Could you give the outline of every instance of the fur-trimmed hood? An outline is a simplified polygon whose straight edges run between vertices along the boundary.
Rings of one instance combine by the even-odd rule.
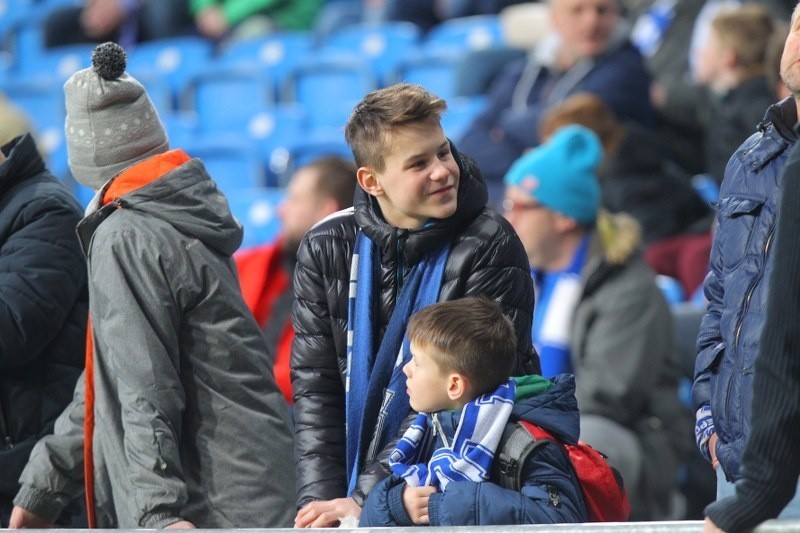
[[[602,253],[605,261],[612,265],[620,265],[626,263],[642,246],[641,233],[641,228],[638,222],[631,216],[625,213],[611,213],[602,209],[598,215],[596,226],[596,238],[592,245],[593,257],[596,252]]]

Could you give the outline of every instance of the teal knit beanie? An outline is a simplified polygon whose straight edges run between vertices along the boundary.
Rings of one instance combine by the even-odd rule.
[[[505,184],[523,188],[542,205],[584,224],[591,224],[595,221],[600,202],[600,187],[595,171],[603,156],[602,146],[597,136],[589,129],[576,125],[570,125],[560,129],[545,143],[525,154],[514,163],[506,174],[504,180]]]

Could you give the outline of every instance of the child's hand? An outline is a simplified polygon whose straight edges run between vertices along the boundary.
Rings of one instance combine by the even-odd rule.
[[[436,487],[430,486],[414,487],[406,486],[403,491],[403,503],[406,511],[414,524],[419,525],[429,525],[428,506],[429,496],[437,491]]]
[[[351,516],[358,518],[361,512],[361,507],[357,504],[353,498],[348,497],[324,501],[313,501],[298,511],[294,524],[295,528],[315,528],[338,527],[341,518]]]

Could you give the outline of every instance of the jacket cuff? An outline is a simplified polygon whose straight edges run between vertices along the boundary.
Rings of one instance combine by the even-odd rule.
[[[431,526],[441,526],[440,513],[440,508],[442,500],[445,495],[441,492],[437,492],[430,495],[428,503],[429,522]]]
[[[405,508],[403,502],[403,491],[407,485],[404,481],[389,489],[387,493],[387,503],[390,514],[393,520],[397,526],[409,527],[414,525]]]
[[[144,515],[140,520],[140,527],[147,529],[164,529],[166,526],[185,519],[176,516],[172,513],[168,513],[153,513]]]
[[[14,505],[24,509],[51,523],[55,522],[58,518],[63,510],[65,505],[58,496],[48,491],[38,489],[24,484],[17,494],[13,501]]]
[[[366,501],[366,497],[362,491],[357,487],[351,492],[350,496],[359,506],[363,508]]]

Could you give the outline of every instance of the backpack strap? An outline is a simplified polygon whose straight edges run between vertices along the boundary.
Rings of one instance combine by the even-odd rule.
[[[517,491],[521,489],[522,467],[529,456],[537,446],[546,443],[548,439],[539,439],[534,436],[531,431],[520,423],[516,422],[506,424],[498,449],[492,464],[492,472],[491,479],[501,487]]]
[[[560,443],[558,444],[563,444],[557,439],[549,432],[540,426],[534,424],[526,421],[521,421],[520,423],[525,429],[531,433],[535,439],[540,440],[545,439],[555,441]]]

